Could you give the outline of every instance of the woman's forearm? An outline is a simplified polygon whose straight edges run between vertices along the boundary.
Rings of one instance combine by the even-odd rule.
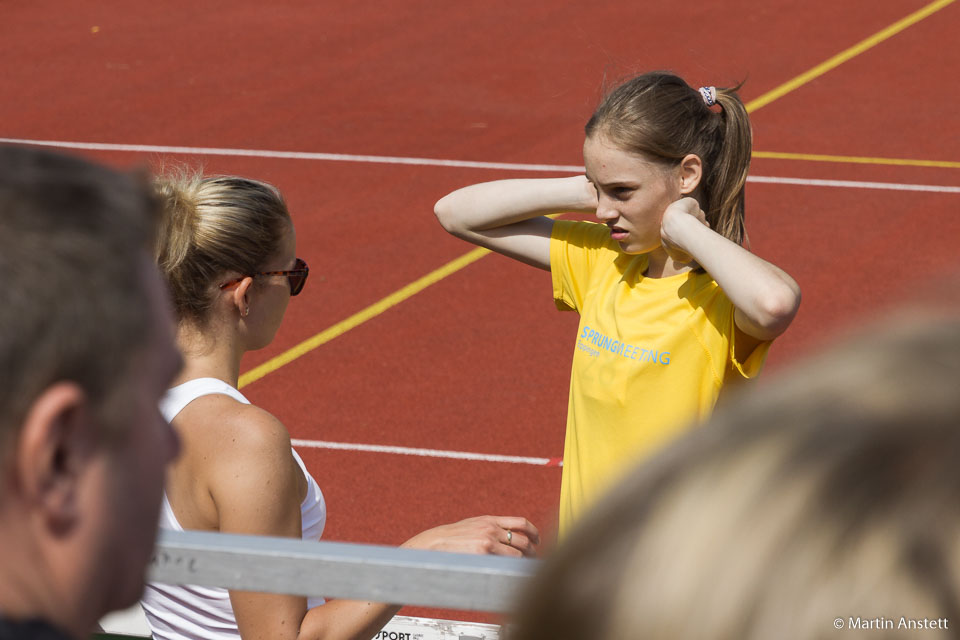
[[[308,610],[301,626],[297,640],[368,640],[377,634],[399,610],[401,606],[361,601],[336,599],[328,602],[321,606]]]
[[[434,211],[442,226],[451,233],[457,235],[461,232],[481,232],[509,225],[538,216],[567,211],[593,211],[596,207],[596,194],[583,175],[566,178],[531,179],[514,179],[474,184],[452,192],[437,202]]]
[[[527,264],[546,270],[550,269],[550,240],[554,220],[544,217],[549,214],[572,211],[596,211],[596,192],[583,175],[568,178],[503,180],[472,185],[455,191],[438,201],[434,210],[439,221],[448,232],[464,240],[497,252]]]

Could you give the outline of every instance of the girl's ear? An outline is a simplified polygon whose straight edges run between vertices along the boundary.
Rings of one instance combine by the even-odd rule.
[[[694,154],[688,154],[681,160],[680,167],[680,190],[682,195],[691,195],[697,188],[701,180],[703,168],[701,158]]]
[[[249,276],[243,278],[233,291],[232,302],[237,309],[240,316],[245,317],[249,314],[251,289],[253,282],[253,278]]]

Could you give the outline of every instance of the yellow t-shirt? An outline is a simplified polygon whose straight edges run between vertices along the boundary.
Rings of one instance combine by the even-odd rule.
[[[550,255],[554,299],[559,309],[576,310],[581,316],[575,346],[571,378],[560,502],[560,534],[628,468],[711,412],[726,377],[732,373],[748,378],[758,374],[771,343],[762,343],[742,365],[734,359],[734,305],[707,272],[693,271],[665,278],[645,278],[648,256],[623,254],[604,224],[558,220],[553,227]]]

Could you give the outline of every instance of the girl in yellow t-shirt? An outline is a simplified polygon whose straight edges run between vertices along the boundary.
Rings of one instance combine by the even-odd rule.
[[[694,88],[670,73],[656,72],[636,76],[610,92],[585,126],[585,175],[569,178],[504,180],[467,186],[443,197],[434,210],[444,228],[458,237],[551,272],[555,301],[560,308],[577,310],[582,316],[574,348],[560,504],[560,533],[626,469],[686,426],[709,414],[728,375],[754,377],[759,371],[771,341],[785,331],[796,314],[800,300],[799,286],[788,274],[744,249],[744,186],[751,156],[752,136],[747,112],[734,89]],[[548,215],[559,212],[594,212],[599,222],[554,221]]]

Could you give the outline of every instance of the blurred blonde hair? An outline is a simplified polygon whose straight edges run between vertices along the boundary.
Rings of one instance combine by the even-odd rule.
[[[201,323],[205,320],[219,283],[229,274],[249,275],[261,270],[264,264],[275,255],[291,222],[287,207],[278,189],[267,183],[235,176],[203,177],[200,173],[182,169],[174,169],[157,178],[155,188],[163,203],[163,215],[156,244],[156,259],[168,285],[178,319]]]
[[[833,349],[774,382],[751,390],[647,465],[636,470],[580,522],[541,569],[518,611],[514,639],[753,639],[838,637],[835,621],[849,632],[870,627],[871,637],[945,637],[944,630],[916,631],[899,625],[924,618],[960,622],[960,320],[926,315],[897,322]]]

